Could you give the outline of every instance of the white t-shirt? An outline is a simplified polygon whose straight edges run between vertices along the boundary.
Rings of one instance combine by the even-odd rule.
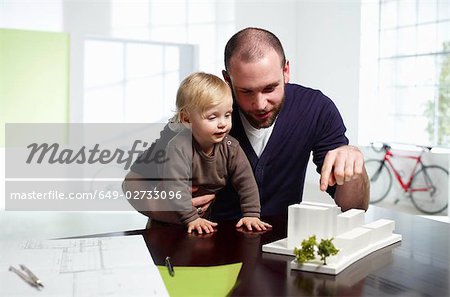
[[[276,120],[276,118],[274,122],[270,127],[266,128],[257,129],[252,126],[248,121],[244,114],[240,110],[239,112],[240,118],[247,136],[256,154],[259,158],[264,150],[273,130]]]

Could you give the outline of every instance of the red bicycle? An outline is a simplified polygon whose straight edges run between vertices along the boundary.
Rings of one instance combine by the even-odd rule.
[[[377,152],[384,151],[384,156],[382,160],[374,159],[370,159],[365,161],[366,170],[370,179],[371,186],[370,193],[370,202],[375,203],[379,202],[387,196],[392,187],[393,180],[391,170],[404,193],[409,197],[416,208],[426,214],[437,214],[447,209],[448,203],[448,192],[441,189],[445,188],[449,181],[448,172],[445,168],[435,165],[425,165],[422,161],[422,157],[425,152],[430,151],[432,147],[419,146],[422,150],[419,156],[393,154],[391,148],[388,144],[383,143],[381,149],[377,149],[372,142],[371,147]],[[390,159],[396,157],[400,157],[415,160],[414,167],[407,177],[406,181],[403,180],[399,170],[395,168]],[[394,203],[399,201],[398,197]]]

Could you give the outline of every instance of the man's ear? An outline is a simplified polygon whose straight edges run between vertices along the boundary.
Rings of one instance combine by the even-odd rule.
[[[231,88],[231,80],[229,75],[226,70],[222,70],[222,74],[224,79],[228,84]]]
[[[288,83],[290,78],[290,69],[289,62],[287,59],[283,69],[284,81],[284,83]]]

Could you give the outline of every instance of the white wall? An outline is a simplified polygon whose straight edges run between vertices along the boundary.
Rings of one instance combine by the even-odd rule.
[[[320,89],[334,101],[340,110],[348,129],[347,135],[353,144],[357,144],[358,127],[359,75],[360,27],[360,2],[353,0],[345,1],[301,1],[298,5],[297,32],[299,64],[296,68],[300,83]]]
[[[4,197],[5,191],[5,148],[1,147],[0,148],[0,211],[5,209],[5,195]]]
[[[62,12],[63,0],[57,0],[35,1],[27,0],[2,0],[0,3],[0,27],[5,28],[11,28],[28,30],[51,31],[56,31],[60,32],[62,29]],[[19,15],[22,17],[17,17]]]
[[[277,35],[283,45],[286,56],[290,61],[291,69],[291,81],[298,81],[296,68],[299,60],[297,47],[297,17],[296,10],[297,12],[298,1],[287,0],[275,1],[240,0],[236,2],[235,12],[236,32],[247,27],[258,27],[266,29]]]
[[[70,44],[70,86],[71,84],[70,93],[71,102],[70,109],[70,118],[71,122],[82,122],[83,116],[83,92],[84,88],[83,79],[84,64],[79,62],[84,60],[83,38],[85,35],[92,36],[109,36],[111,31],[111,12],[110,1],[64,1],[63,10],[63,25],[64,31],[69,32],[71,41]]]

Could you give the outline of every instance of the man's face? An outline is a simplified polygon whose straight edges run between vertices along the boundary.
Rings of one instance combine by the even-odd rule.
[[[272,125],[282,106],[284,101],[284,86],[289,80],[289,64],[287,61],[283,68],[281,65],[281,59],[276,52],[272,50],[267,53],[264,57],[255,62],[246,63],[235,59],[231,59],[230,68],[228,74],[224,72],[225,79],[231,86],[236,101],[241,111],[253,127],[258,128],[267,128]]]

